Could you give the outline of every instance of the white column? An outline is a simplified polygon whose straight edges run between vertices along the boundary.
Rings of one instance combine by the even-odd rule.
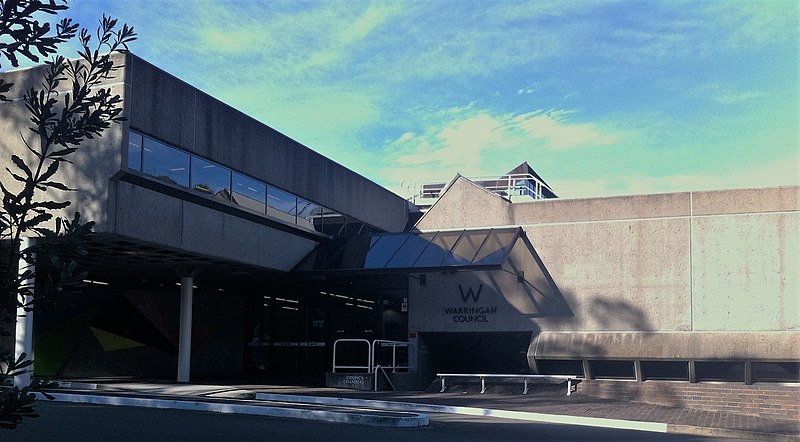
[[[18,307],[16,311],[15,338],[16,338],[15,345],[14,359],[17,360],[24,352],[27,356],[26,359],[32,359],[33,353],[33,311],[26,312],[23,307]],[[30,384],[33,370],[33,365],[26,367],[29,372],[14,376],[14,386],[22,388]],[[29,264],[25,260],[20,260],[18,273],[21,275],[25,270],[35,271],[34,256],[32,255],[32,260]],[[22,237],[20,245],[20,252],[33,245],[30,238]],[[22,283],[24,287],[29,287],[32,294],[34,289],[34,278],[32,277]],[[30,304],[34,298],[28,294],[23,300],[24,304]]]
[[[189,382],[190,374],[191,350],[192,312],[193,286],[193,277],[181,277],[180,327],[178,353],[178,365],[177,382]]]

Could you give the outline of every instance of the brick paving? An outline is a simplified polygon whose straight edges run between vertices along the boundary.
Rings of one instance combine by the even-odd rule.
[[[538,392],[526,395],[506,393],[496,394],[489,392],[482,394],[472,391],[452,393],[424,392],[367,392],[351,390],[300,387],[294,388],[251,385],[238,387],[247,390],[269,393],[294,394],[422,403],[495,409],[576,416],[665,423],[669,425],[698,427],[723,430],[791,436],[796,436],[800,441],[800,422],[789,420],[759,417],[741,414],[731,411],[707,411],[696,409],[670,407],[640,403],[609,400],[582,395],[578,393],[566,397],[561,390]]]

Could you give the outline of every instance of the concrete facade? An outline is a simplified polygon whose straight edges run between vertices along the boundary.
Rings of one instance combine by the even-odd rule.
[[[415,227],[420,231],[517,225],[522,226],[558,289],[555,293],[536,293],[563,307],[534,316],[514,300],[529,297],[515,280],[493,285],[486,300],[505,314],[492,323],[462,324],[458,327],[432,314],[458,299],[458,285],[477,285],[476,275],[443,275],[427,279],[449,278],[448,286],[410,286],[410,330],[438,332],[503,331],[531,331],[533,337],[528,356],[548,358],[644,358],[727,359],[800,360],[800,254],[800,188],[794,187],[562,200],[549,200],[512,204],[459,177]]]
[[[110,180],[120,169],[123,158],[123,147],[127,141],[125,125],[112,124],[101,137],[87,140],[82,144],[80,150],[69,158],[74,164],[61,164],[57,177],[69,187],[77,191],[68,193],[61,192],[55,197],[59,200],[71,200],[73,204],[59,214],[69,218],[76,211],[80,211],[84,220],[95,220],[95,231],[113,231],[114,227],[112,214],[114,210],[113,186]],[[22,141],[22,137],[35,149],[40,145],[37,135],[29,130],[30,116],[22,99],[24,93],[31,88],[41,88],[41,77],[45,71],[45,67],[40,67],[0,73],[0,77],[15,84],[9,96],[10,102],[0,102],[0,168],[15,168],[11,162],[11,153],[21,157],[29,164],[33,164],[34,157],[25,147]],[[101,86],[110,88],[112,94],[119,94],[124,103],[129,95],[129,89],[125,83],[125,70],[118,70]],[[19,188],[19,182],[4,179],[4,183],[13,191]],[[124,58],[117,54],[114,59],[121,63]],[[66,89],[60,93],[67,93]]]
[[[121,97],[123,124],[111,124],[100,137],[85,140],[60,168],[55,178],[73,190],[40,197],[58,201],[71,200],[72,206],[53,215],[69,218],[78,210],[84,220],[95,221],[94,234],[86,240],[88,252],[79,265],[88,272],[87,284],[99,286],[81,302],[90,303],[49,316],[37,313],[37,337],[29,354],[38,348],[40,366],[47,374],[69,376],[112,374],[163,376],[177,360],[179,381],[189,381],[190,370],[199,375],[240,375],[249,368],[267,365],[267,355],[245,345],[272,332],[265,325],[257,336],[258,326],[269,324],[283,334],[269,338],[290,347],[271,348],[273,366],[296,369],[301,358],[312,366],[324,356],[327,322],[318,301],[309,301],[309,316],[288,317],[285,312],[300,312],[296,279],[282,285],[280,279],[329,236],[357,231],[403,231],[408,221],[408,202],[390,191],[131,54],[113,54],[113,60],[120,68],[100,86]],[[0,168],[15,169],[11,155],[23,157],[28,164],[35,164],[35,156],[24,147],[39,148],[38,135],[29,129],[30,117],[22,97],[27,88],[39,88],[46,66],[2,73],[0,78],[15,84],[8,102],[0,102]],[[170,178],[172,172],[190,177],[194,162],[227,174],[229,182],[216,190],[216,196]],[[230,197],[236,177],[261,199],[261,210]],[[135,145],[143,162],[128,168],[131,135],[149,138],[153,148]],[[299,349],[299,323],[313,329],[303,340],[315,346]],[[149,172],[143,167],[148,151],[154,167]],[[19,189],[17,181],[2,179],[13,191]],[[138,292],[147,293],[152,299],[140,302]],[[176,312],[174,301],[179,291],[183,296]],[[180,313],[180,341],[174,337]],[[267,304],[273,295],[283,307]],[[61,98],[71,85],[62,81]],[[198,311],[197,321],[191,321],[193,305]],[[309,212],[300,215],[300,199]],[[267,208],[270,195],[279,201]]]
[[[464,341],[456,352],[437,356],[505,368],[503,356],[521,363],[520,372],[538,371],[537,361],[562,360],[586,362],[636,361],[640,373],[642,361],[736,361],[749,374],[752,362],[800,363],[800,186],[577,199],[551,199],[515,204],[458,175],[414,227],[420,232],[521,227],[526,234],[515,241],[500,269],[459,271],[442,268],[423,275],[401,268],[399,284],[386,273],[373,281],[355,274],[301,276],[291,269],[329,236],[166,181],[127,168],[129,134],[133,131],[284,190],[386,232],[402,232],[409,218],[407,201],[131,54],[114,56],[126,66],[106,83],[122,100],[127,123],[111,126],[100,138],[87,141],[59,171],[61,179],[76,192],[55,197],[74,201],[63,217],[78,209],[86,220],[94,220],[109,264],[102,269],[117,287],[118,314],[133,305],[130,328],[101,323],[124,339],[141,312],[159,332],[172,339],[151,302],[137,302],[140,291],[161,297],[181,276],[186,290],[192,287],[197,263],[205,263],[206,275],[226,266],[207,289],[202,323],[215,329],[215,308],[227,302],[225,332],[191,363],[206,373],[219,375],[228,346],[241,372],[244,358],[262,348],[242,349],[262,325],[271,324],[283,337],[272,336],[273,366],[288,361],[299,367],[302,353],[308,366],[321,366],[324,350],[354,322],[353,330],[378,338],[390,321],[398,335],[439,342],[444,349],[455,340]],[[26,155],[19,134],[34,145],[24,104],[19,98],[0,104],[0,168],[9,165],[11,153]],[[20,91],[37,84],[40,68],[0,74]],[[410,356],[423,372],[425,348]],[[148,261],[160,259],[152,268],[161,271],[160,279],[149,275]],[[158,310],[175,317],[173,301]],[[174,358],[161,352],[162,366],[170,366]],[[398,325],[402,316],[408,310],[408,330]],[[156,354],[148,348],[130,356]],[[94,340],[84,329],[83,344]],[[494,337],[508,341],[500,349]],[[390,313],[388,301],[397,302]]]
[[[207,158],[352,217],[388,231],[398,231],[404,228],[408,212],[405,200],[364,177],[353,172],[271,128],[133,55],[128,55],[125,80],[130,89],[130,99],[127,108],[130,127],[188,152]]]
[[[69,217],[79,210],[84,220],[95,221],[95,232],[112,235],[150,245],[287,272],[323,239],[323,235],[305,234],[275,218],[255,216],[235,205],[222,202],[181,187],[158,182],[128,168],[128,130],[132,129],[178,148],[285,190],[382,230],[399,231],[405,227],[408,215],[407,202],[391,192],[131,54],[114,54],[115,62],[123,66],[103,85],[122,97],[123,114],[128,120],[122,124],[112,124],[101,137],[86,141],[70,159],[75,164],[61,164],[58,177],[77,192],[55,194],[57,200],[71,199],[73,204],[58,215]],[[33,161],[33,156],[22,145],[20,134],[34,147],[39,142],[28,128],[29,116],[21,97],[27,87],[38,87],[44,67],[2,73],[2,78],[15,83],[11,102],[0,104],[0,167],[11,166],[11,153]],[[281,249],[281,254],[264,252]]]

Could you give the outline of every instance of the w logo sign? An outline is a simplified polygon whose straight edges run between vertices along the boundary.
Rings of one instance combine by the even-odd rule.
[[[468,286],[466,292],[460,284],[458,286],[460,291],[461,297],[463,302],[466,303],[469,298],[472,298],[473,302],[478,302],[482,288],[482,284],[480,284],[476,292],[473,292],[472,286]]]

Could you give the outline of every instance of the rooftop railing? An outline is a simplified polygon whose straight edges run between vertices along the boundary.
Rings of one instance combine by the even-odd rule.
[[[486,177],[470,178],[474,182],[489,190],[502,196],[527,196],[533,199],[544,199],[549,197],[547,193],[554,195],[556,194],[543,182],[531,174],[510,174],[499,178]],[[432,199],[439,198],[441,192],[447,184],[443,182],[421,184],[415,198]]]

